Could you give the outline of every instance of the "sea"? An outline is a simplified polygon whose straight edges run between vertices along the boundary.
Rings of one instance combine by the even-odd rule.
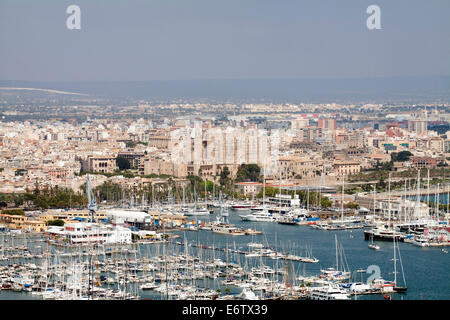
[[[263,264],[279,269],[284,268],[292,270],[293,279],[301,275],[320,275],[320,269],[336,267],[336,240],[340,249],[338,251],[338,261],[339,267],[343,264],[347,270],[351,270],[353,281],[366,282],[369,277],[379,276],[386,280],[394,280],[394,243],[383,241],[376,242],[382,248],[376,251],[368,248],[368,241],[364,240],[364,229],[329,231],[315,229],[309,226],[285,225],[272,222],[254,222],[242,221],[239,215],[246,212],[230,210],[228,219],[230,223],[240,227],[257,229],[264,233],[260,235],[231,236],[216,234],[206,230],[194,231],[175,231],[180,236],[176,241],[188,243],[189,254],[211,258],[220,258],[226,261],[238,263],[248,268],[260,266],[261,258],[246,258],[241,254],[201,249],[205,245],[232,249],[249,250],[247,243],[258,242],[274,250],[304,256],[311,255],[320,260],[318,263],[286,262],[282,259],[275,260],[263,257]],[[397,244],[400,256],[397,251],[397,284],[403,286],[406,280],[407,292],[392,294],[392,300],[450,300],[450,256],[440,247],[421,247],[401,242]],[[140,252],[148,255],[174,252],[183,254],[186,246],[173,243],[168,244],[150,244],[140,245]],[[0,300],[15,300],[40,299],[39,297],[26,293],[2,290],[0,294]],[[195,281],[199,287],[225,290],[221,282],[224,278]],[[137,290],[141,299],[167,299],[165,295],[149,290],[141,291],[133,287],[128,290]],[[383,294],[352,296],[356,300],[384,300]],[[198,217],[198,222],[206,222],[217,218],[218,211],[206,217]],[[242,289],[230,286],[229,294],[240,293]],[[373,270],[379,270],[379,274],[375,275]]]

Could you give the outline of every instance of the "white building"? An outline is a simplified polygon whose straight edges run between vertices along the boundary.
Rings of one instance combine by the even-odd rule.
[[[421,202],[417,203],[417,201],[397,199],[391,199],[391,203],[389,207],[389,199],[384,199],[386,200],[381,200],[376,203],[376,213],[386,218],[388,218],[391,214],[391,219],[396,220],[404,221],[405,220],[416,220],[420,219],[429,218],[429,208],[427,204]]]
[[[267,202],[268,203],[274,205],[279,205],[293,207],[297,207],[301,204],[300,203],[299,195],[295,193],[293,198],[291,195],[277,194],[276,193],[275,197],[268,197]]]
[[[171,159],[176,164],[184,163],[197,165],[204,164],[233,164],[237,165],[245,163],[255,163],[261,166],[267,165],[268,172],[275,168],[270,164],[275,164],[279,155],[280,135],[277,130],[268,131],[263,129],[251,128],[231,127],[221,128],[217,127],[211,128],[202,128],[200,124],[196,122],[193,128],[189,127],[180,128],[171,132]]]
[[[60,240],[72,244],[84,244],[95,243],[108,244],[117,243],[126,244],[131,243],[132,239],[131,234],[131,230],[121,226],[105,225],[94,223],[78,222],[80,223],[66,223],[63,227],[55,226],[50,226],[46,232],[49,236],[51,238],[57,241]]]

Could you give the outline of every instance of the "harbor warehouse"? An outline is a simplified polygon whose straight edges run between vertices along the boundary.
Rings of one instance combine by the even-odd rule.
[[[121,224],[125,223],[129,225],[133,226],[139,229],[147,229],[150,225],[152,221],[151,215],[145,212],[141,211],[137,211],[118,209],[112,209],[106,211],[107,218],[111,220],[115,224]]]

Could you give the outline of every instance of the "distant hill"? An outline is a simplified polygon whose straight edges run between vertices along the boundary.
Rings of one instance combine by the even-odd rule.
[[[17,91],[33,91],[44,92],[52,94],[58,94],[77,95],[85,95],[87,94],[83,94],[71,92],[62,91],[49,89],[32,88],[16,87],[0,87],[0,90]]]
[[[331,102],[351,103],[368,102],[385,103],[407,101],[413,103],[434,102],[438,101],[445,102],[450,102],[450,76],[432,76],[428,77],[409,77],[334,79],[268,79],[264,80],[246,79],[179,80],[166,81],[96,82],[40,82],[18,81],[0,81],[0,87],[13,87],[57,90],[69,93],[80,93],[95,97],[146,99],[160,99],[173,100],[177,99],[192,100],[204,99],[220,101],[241,102],[289,102],[293,103],[306,102],[326,103]],[[0,94],[6,90],[0,90]]]

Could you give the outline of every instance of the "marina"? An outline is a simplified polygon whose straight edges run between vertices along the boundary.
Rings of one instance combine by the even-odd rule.
[[[326,299],[384,299],[383,294],[389,294],[394,299],[449,299],[448,255],[438,248],[416,246],[405,242],[395,242],[401,253],[404,275],[408,282],[408,290],[403,292],[401,286],[394,290],[395,272],[393,262],[394,243],[389,241],[374,241],[381,249],[371,250],[364,239],[364,230],[358,229],[321,231],[308,226],[290,225],[268,222],[255,222],[243,221],[240,216],[242,210],[229,209],[228,222],[238,228],[260,228],[263,234],[241,237],[235,237],[206,230],[195,232],[171,231],[178,238],[118,245],[53,245],[46,237],[27,234],[1,233],[0,271],[2,288],[0,292],[0,299],[216,299]],[[380,268],[381,277],[368,282],[374,264]],[[216,209],[214,215],[220,218],[220,210]]]

